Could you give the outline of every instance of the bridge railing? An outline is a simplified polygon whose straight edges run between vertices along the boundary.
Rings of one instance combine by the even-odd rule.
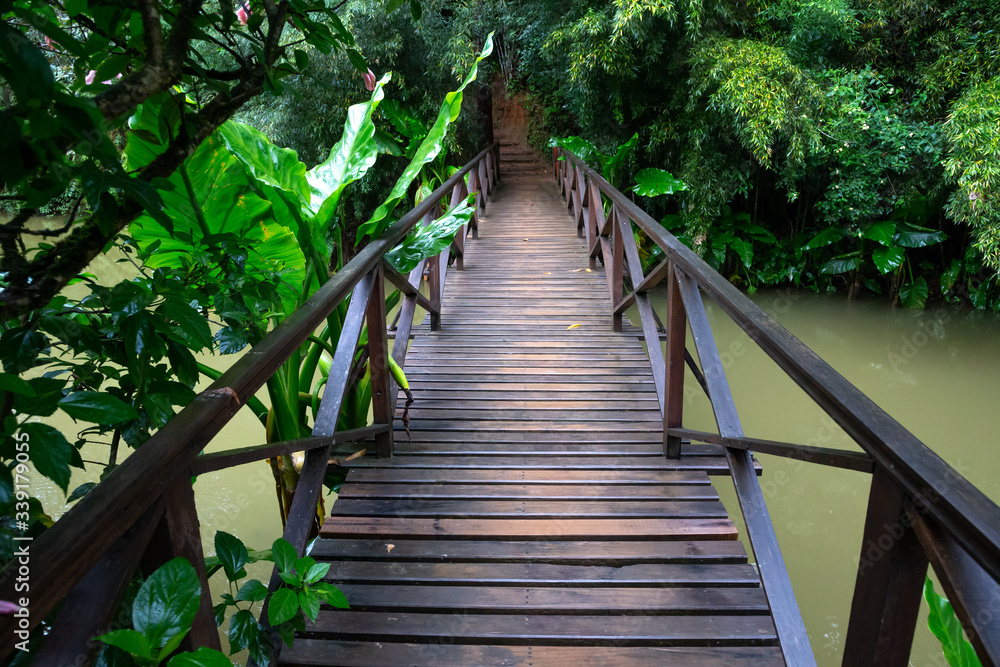
[[[0,600],[27,601],[28,619],[0,614],[0,661],[13,653],[16,631],[32,630],[45,621],[47,634],[32,660],[35,665],[90,665],[96,652],[93,637],[116,627],[121,600],[137,569],[147,573],[173,557],[186,557],[197,570],[202,586],[201,606],[185,645],[219,647],[219,635],[211,604],[191,476],[295,452],[305,452],[305,460],[282,536],[302,553],[309,536],[330,457],[358,449],[353,443],[374,438],[379,457],[393,454],[392,427],[397,389],[388,372],[387,326],[383,286],[387,279],[404,294],[391,355],[402,365],[417,304],[429,311],[434,329],[439,325],[441,296],[451,252],[461,268],[466,229],[461,227],[452,245],[402,277],[383,257],[417,225],[435,220],[448,194],[452,205],[474,193],[477,211],[469,223],[475,238],[478,218],[499,174],[498,144],[493,143],[359,253],[308,300],[136,451],[36,540],[15,542],[30,553],[30,590],[25,587],[17,557],[0,574]],[[345,299],[351,298],[311,437],[202,455],[201,451]],[[374,425],[337,434],[336,423],[349,381],[359,338],[367,324]],[[430,298],[420,295],[419,286],[426,263],[429,275]],[[274,572],[271,591],[280,581]]]
[[[930,449],[601,176],[570,152],[555,148],[555,176],[590,251],[592,270],[602,256],[610,293],[612,328],[621,331],[623,313],[633,305],[638,309],[663,417],[663,449],[667,457],[680,457],[684,439],[723,445],[786,660],[795,666],[814,662],[752,463],[751,451],[870,473],[872,479],[855,588],[844,653],[843,665],[907,665],[928,564],[932,565],[983,664],[1000,664],[1000,508]],[[862,447],[862,453],[750,438],[743,432],[704,307],[703,295],[708,296],[797,384]],[[688,365],[711,401],[719,433],[708,433],[682,428],[684,365]],[[633,234],[634,227],[663,250],[664,260],[644,274]],[[647,292],[660,284],[666,288],[665,354],[660,345],[661,333]],[[701,367],[684,345],[689,326]],[[632,290],[625,294],[624,278],[627,273]]]

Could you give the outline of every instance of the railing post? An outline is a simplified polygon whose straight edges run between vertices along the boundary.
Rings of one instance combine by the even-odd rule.
[[[681,458],[681,438],[667,434],[670,428],[680,428],[682,424],[683,400],[684,396],[685,348],[687,324],[686,314],[676,275],[674,262],[670,261],[666,279],[668,288],[667,299],[666,347],[665,364],[663,431],[664,454],[669,458]]]
[[[590,252],[589,267],[592,271],[597,269],[597,261],[596,252],[599,241],[600,232],[597,221],[597,210],[600,206],[600,195],[596,185],[592,182],[588,182],[584,195],[586,205],[587,244]]]
[[[880,466],[876,465],[872,479],[861,552],[842,664],[846,666],[861,665],[897,666],[904,667],[908,664],[928,561],[904,509],[905,493]]]
[[[381,261],[374,271],[374,286],[369,301],[366,314],[368,334],[368,347],[373,417],[373,424],[387,424],[391,427],[394,421],[391,405],[391,386],[388,359],[388,352],[386,336],[386,318],[383,267]],[[377,456],[381,458],[391,457],[393,453],[393,433],[391,428],[388,432],[377,434],[375,438]]]
[[[428,274],[428,280],[429,300],[436,311],[430,313],[430,327],[432,331],[438,331],[440,327],[441,289],[441,273],[437,264],[441,261],[441,254],[429,257],[427,262]],[[430,224],[436,218],[433,211],[426,213],[423,224]],[[470,181],[472,176],[470,171]]]
[[[610,213],[611,219],[612,269],[611,297],[613,310],[621,302],[624,294],[624,244],[618,220],[620,214],[617,204],[612,204]],[[612,318],[612,329],[616,332],[622,332],[623,314],[615,311]]]
[[[190,649],[204,646],[221,650],[218,628],[214,616],[200,532],[200,526],[190,474],[183,474],[163,492],[164,514],[150,541],[142,560],[142,569],[149,573],[173,557],[183,557],[195,568],[202,590],[199,607],[190,631],[181,646]]]
[[[455,263],[456,269],[460,270],[464,269],[464,253],[465,241],[468,230],[468,224],[463,224],[456,233],[453,243],[457,250]],[[453,189],[449,205],[449,208],[453,208],[461,202],[463,186],[460,184],[456,184]],[[478,234],[477,230],[473,233]]]

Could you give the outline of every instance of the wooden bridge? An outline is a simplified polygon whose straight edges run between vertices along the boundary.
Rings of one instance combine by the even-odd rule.
[[[752,450],[873,474],[861,555],[878,546],[879,558],[861,563],[846,641],[844,665],[907,665],[926,566],[933,565],[985,665],[1000,660],[1000,509],[597,174],[571,154],[557,155],[554,177],[501,180],[495,145],[485,151],[356,257],[314,296],[33,545],[33,623],[59,608],[35,665],[63,665],[92,653],[86,641],[110,626],[125,586],[153,549],[159,559],[182,554],[205,574],[190,475],[293,451],[307,452],[284,537],[304,550],[329,460],[371,439],[375,455],[355,459],[311,555],[332,563],[328,578],[347,595],[351,610],[326,609],[277,660],[286,665],[618,665],[815,664],[757,477]],[[712,299],[863,447],[863,454],[755,439],[743,433],[705,312],[703,295]],[[243,403],[349,294],[351,301],[312,438],[206,455],[200,452]],[[381,257],[422,220],[432,219],[449,193],[453,202],[475,193],[478,215],[449,249],[402,277]],[[334,431],[358,340],[366,323],[372,372],[374,425],[345,434]],[[682,428],[685,365],[710,398],[719,430],[709,434]],[[746,525],[753,565],[710,481],[712,475],[731,475]],[[385,360],[388,353],[404,365],[416,400],[406,432]],[[188,643],[217,647],[220,640],[205,597]],[[667,259],[644,275],[633,229],[661,247]],[[388,329],[382,296],[385,279],[405,294],[396,327]],[[667,307],[660,327],[647,293],[658,284],[667,287]],[[10,567],[0,585],[0,599],[15,599]],[[413,323],[417,305],[428,312],[425,324]],[[6,638],[15,628],[10,617],[0,617]],[[425,275],[429,294],[417,291]]]

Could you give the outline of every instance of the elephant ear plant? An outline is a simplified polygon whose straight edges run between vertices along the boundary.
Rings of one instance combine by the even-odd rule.
[[[147,215],[133,223],[130,234],[148,266],[176,268],[205,260],[208,251],[238,239],[252,241],[246,251],[230,263],[246,273],[281,277],[264,297],[245,298],[224,296],[211,305],[222,325],[214,336],[222,353],[233,353],[253,344],[302,305],[344,265],[343,225],[338,206],[346,189],[370,171],[381,152],[374,118],[392,74],[387,74],[374,84],[370,100],[350,107],[341,138],[325,161],[308,170],[293,151],[278,147],[252,127],[232,121],[226,122],[190,156],[160,192],[169,223]],[[267,383],[270,408],[253,399],[249,404],[265,427],[268,443],[309,436],[348,306],[345,301],[327,319],[325,326],[298,349]],[[419,144],[389,195],[359,231],[358,239],[378,237],[396,219],[391,216],[410,186],[443,149],[448,129],[461,111],[462,92],[475,78],[479,61],[492,53],[491,38],[460,87],[446,96],[436,121]],[[125,151],[127,168],[136,168],[168,144],[180,129],[186,100],[176,95],[165,95],[145,103],[130,121],[131,134]],[[413,232],[386,257],[402,271],[449,246],[457,230],[471,218],[473,207],[462,201],[437,221]],[[365,335],[361,336],[350,377],[357,378],[347,390],[337,430],[360,427],[366,424],[371,394]],[[281,512],[285,520],[298,479],[302,459],[286,455],[271,461]],[[391,308],[399,297],[397,291],[388,296],[387,307]],[[404,385],[401,369],[391,369],[399,384]],[[209,367],[200,366],[202,373],[217,376]],[[325,512],[321,505],[316,513],[319,521]],[[232,270],[218,265],[222,274]]]

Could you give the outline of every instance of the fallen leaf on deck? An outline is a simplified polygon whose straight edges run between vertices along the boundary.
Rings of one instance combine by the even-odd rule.
[[[575,324],[573,324],[566,328],[569,330],[577,328],[581,326],[581,324],[577,323]]]
[[[396,545],[392,544],[386,544],[387,549],[387,553],[390,553],[394,547]]]

